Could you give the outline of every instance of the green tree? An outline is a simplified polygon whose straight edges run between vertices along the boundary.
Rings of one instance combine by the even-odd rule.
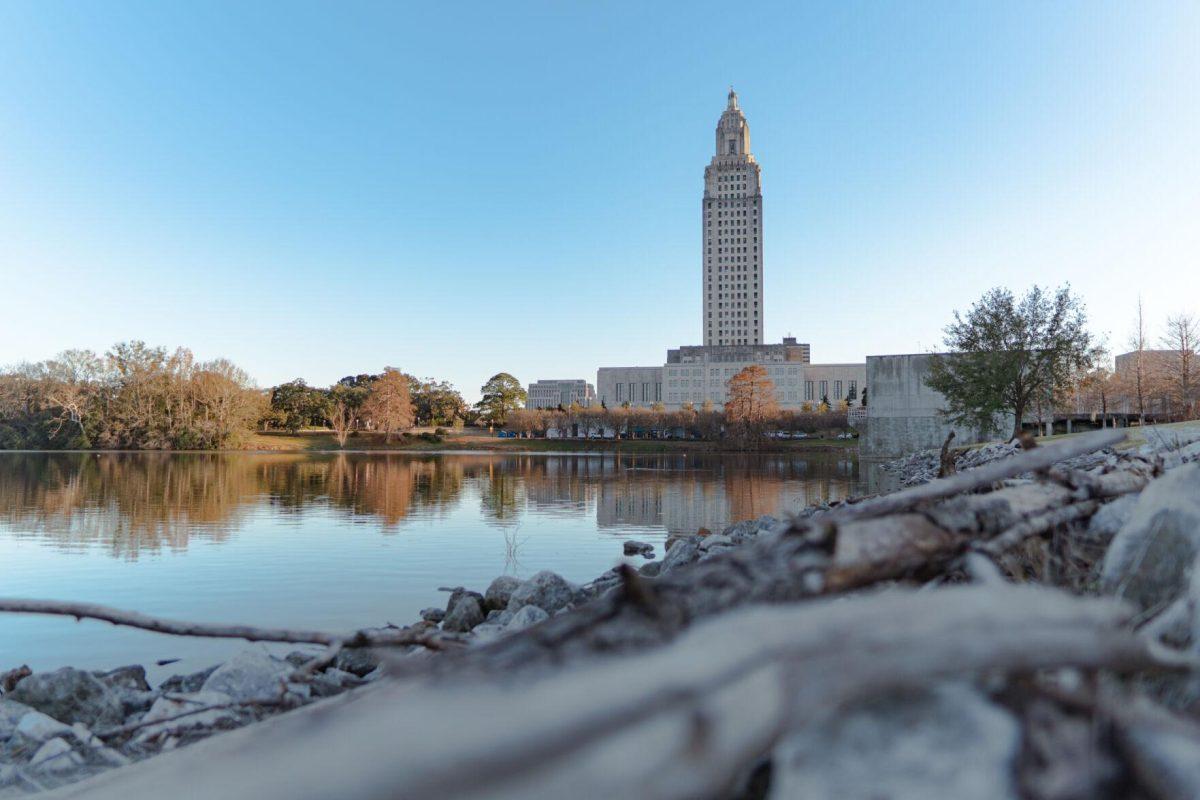
[[[516,378],[508,373],[498,373],[490,378],[481,388],[482,399],[476,404],[481,420],[487,424],[499,426],[503,425],[510,411],[523,407],[527,397],[526,392]]]
[[[468,413],[468,407],[460,392],[450,383],[429,378],[422,381],[409,376],[411,398],[413,403],[416,423],[420,425],[439,425],[446,426],[455,424],[456,420],[466,420]]]
[[[1085,308],[1066,285],[1050,293],[1034,285],[1019,301],[1008,289],[996,288],[986,293],[964,316],[955,311],[954,322],[945,328],[945,345],[950,355],[933,357],[927,385],[945,396],[947,407],[941,411],[954,422],[995,431],[998,417],[1010,413],[1014,419],[1013,437],[1019,433],[1024,416],[1037,402],[1050,401],[1069,390],[1075,378],[1094,364],[1098,350],[1086,328]]]
[[[267,418],[272,426],[294,433],[302,428],[324,424],[327,410],[327,397],[323,391],[309,386],[301,378],[273,387],[270,393],[270,412]]]

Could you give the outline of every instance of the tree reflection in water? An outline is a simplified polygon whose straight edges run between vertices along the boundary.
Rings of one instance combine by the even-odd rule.
[[[845,496],[857,489],[858,460],[851,454],[713,456],[676,454],[620,456],[485,454],[472,455],[332,454],[178,454],[154,453],[0,453],[0,532],[18,536],[35,536],[67,549],[101,546],[113,556],[132,559],[143,553],[184,549],[192,538],[222,542],[253,513],[303,514],[317,507],[376,522],[384,531],[396,531],[413,512],[436,518],[476,501],[483,521],[509,529],[519,525],[525,512],[576,517],[594,514],[599,529],[641,527],[684,533]]]

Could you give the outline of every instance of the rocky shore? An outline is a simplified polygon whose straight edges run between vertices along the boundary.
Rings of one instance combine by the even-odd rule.
[[[426,608],[409,627],[375,630],[426,633],[437,646],[303,649],[280,659],[254,644],[223,664],[150,687],[140,665],[100,673],[68,668],[38,674],[19,667],[0,676],[0,797],[24,795],[108,771],[368,685],[401,682],[405,675],[442,675],[434,687],[491,683],[502,698],[517,672],[543,677],[607,655],[662,650],[693,625],[721,629],[721,620],[764,603],[812,615],[797,631],[813,638],[813,666],[795,654],[788,674],[807,676],[800,686],[838,679],[807,702],[843,693],[835,713],[772,724],[767,754],[731,767],[734,785],[656,797],[874,797],[882,784],[893,798],[1171,798],[1200,796],[1200,592],[1192,578],[1200,547],[1200,431],[1119,451],[1102,448],[1015,471],[1004,467],[1039,458],[1003,444],[960,453],[955,484],[928,483],[938,466],[936,454],[919,454],[891,466],[912,489],[895,495],[808,508],[787,519],[761,517],[711,533],[670,537],[661,560],[648,543],[624,542],[624,555],[641,558],[578,586],[547,570],[522,580],[502,575],[485,588],[447,587],[446,606]],[[719,742],[719,724],[733,725],[737,714],[713,717],[705,742]],[[854,653],[854,636],[865,635],[863,655],[838,662],[839,647]],[[1033,596],[1013,584],[1041,584],[1057,594]],[[846,619],[824,634],[818,621],[839,613]],[[907,603],[923,611],[888,622]],[[791,629],[765,628],[752,643]],[[756,619],[751,614],[731,629],[751,630]],[[975,594],[954,594],[959,585],[976,586]],[[850,605],[819,605],[824,595]],[[957,639],[928,626],[945,623]]]

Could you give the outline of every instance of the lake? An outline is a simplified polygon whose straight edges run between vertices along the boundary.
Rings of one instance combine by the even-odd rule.
[[[390,454],[0,453],[0,596],[89,601],[180,619],[344,630],[418,620],[420,608],[446,603],[438,587],[463,585],[480,591],[503,572],[523,577],[548,568],[576,582],[586,582],[622,560],[622,541],[631,538],[652,542],[661,558],[666,535],[705,527],[718,533],[728,523],[860,493],[857,457],[851,452],[775,455]],[[141,662],[157,677],[206,667],[246,645],[242,642],[171,637],[70,619],[0,614],[0,671],[25,663],[38,670],[68,665],[97,669]],[[180,660],[153,670],[156,660]]]

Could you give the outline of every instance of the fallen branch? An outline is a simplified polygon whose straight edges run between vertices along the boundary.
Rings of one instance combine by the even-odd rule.
[[[1091,517],[1100,506],[1099,501],[1089,500],[1053,510],[1030,518],[1014,526],[993,539],[975,545],[975,549],[993,556],[997,556],[1021,543],[1026,539],[1046,533],[1058,526]]]
[[[249,626],[170,620],[131,611],[87,603],[15,598],[0,598],[0,612],[69,616],[79,620],[87,618],[169,635],[198,637],[243,639],[253,641],[318,644],[351,648],[413,645],[439,650],[454,646],[459,641],[442,633],[404,629],[381,631],[360,630],[349,634],[338,634],[322,631],[298,629],[264,628]]]
[[[1162,662],[1138,635],[1126,628],[1129,609],[1116,601],[1078,598],[1052,590],[1009,586],[963,586],[922,593],[896,591],[799,605],[748,608],[701,623],[666,646],[633,656],[611,658],[565,670],[548,669],[522,678],[516,691],[505,673],[448,675],[433,681],[384,682],[354,695],[336,698],[81,783],[53,796],[111,800],[156,796],[185,785],[194,796],[244,800],[305,800],[335,796],[347,800],[400,796],[408,798],[482,798],[635,797],[668,800],[723,797],[737,775],[791,731],[856,700],[894,689],[924,686],[953,675],[1032,671],[1060,667],[1125,670],[1162,667]]]
[[[945,478],[937,479],[928,483],[854,504],[841,506],[820,519],[839,524],[850,520],[887,515],[911,510],[921,504],[986,487],[998,481],[1026,473],[1047,469],[1062,461],[1112,446],[1124,440],[1126,434],[1118,429],[1083,434],[1051,445],[1043,446]]]
[[[150,720],[144,720],[115,727],[92,733],[97,739],[106,740],[122,737],[148,727],[165,724],[210,711],[254,707],[278,707],[290,705],[284,698],[235,701],[218,704],[202,705],[190,710],[166,717]],[[196,701],[180,696],[168,695],[168,699],[195,704]]]

